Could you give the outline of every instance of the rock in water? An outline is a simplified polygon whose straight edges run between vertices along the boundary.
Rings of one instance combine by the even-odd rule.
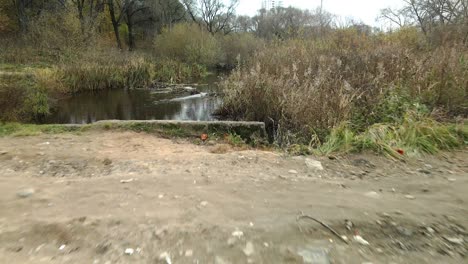
[[[33,188],[27,188],[22,190],[21,190],[17,192],[17,196],[21,198],[26,198],[30,196],[35,192]]]
[[[305,161],[306,166],[310,169],[311,169],[315,171],[320,171],[324,170],[324,169],[320,161],[315,160],[310,158],[306,158]]]

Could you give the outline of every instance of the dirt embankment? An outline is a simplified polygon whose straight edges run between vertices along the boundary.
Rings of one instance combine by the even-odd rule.
[[[349,156],[335,159],[311,157],[287,157],[279,153],[254,150],[236,151],[225,146],[195,145],[182,141],[176,142],[141,133],[123,132],[89,133],[78,135],[63,134],[18,138],[0,137],[0,263],[279,263],[462,263],[467,260],[468,192],[468,153],[463,151],[431,157],[416,158],[404,163],[368,155]],[[346,244],[324,227],[310,220],[296,218],[300,211],[319,219],[350,241]],[[357,233],[370,244],[353,240]]]

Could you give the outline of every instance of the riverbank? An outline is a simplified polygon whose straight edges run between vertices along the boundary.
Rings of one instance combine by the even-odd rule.
[[[300,263],[312,260],[327,263],[462,263],[468,252],[466,216],[468,177],[468,153],[464,150],[412,159],[402,162],[372,155],[360,154],[332,157],[291,157],[275,152],[252,150],[241,151],[228,145],[195,145],[183,139],[162,139],[150,134],[125,131],[87,131],[80,134],[44,134],[28,137],[0,137],[0,206],[2,213],[0,220],[0,259],[7,263],[78,263],[122,263],[137,262],[166,263],[166,256],[174,263]],[[350,240],[347,245],[321,225],[305,219],[296,220],[300,210],[322,221]],[[352,239],[356,232],[370,244],[362,245]],[[221,147],[226,151],[217,155]]]
[[[262,145],[267,143],[267,137],[264,123],[260,122],[203,121],[154,120],[104,120],[89,124],[53,124],[41,125],[12,123],[0,124],[0,137],[5,136],[11,136],[15,137],[26,136],[35,136],[43,134],[60,134],[64,133],[79,134],[87,132],[93,132],[104,133],[107,131],[129,131],[140,132],[170,138],[182,138],[190,140],[194,143],[200,144],[205,141],[209,142],[214,141],[225,140],[231,138],[234,144],[250,144],[254,146]]]

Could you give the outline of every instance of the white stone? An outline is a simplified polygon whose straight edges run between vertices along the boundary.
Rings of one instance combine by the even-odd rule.
[[[120,183],[129,183],[134,181],[134,178],[132,178],[128,179],[120,180]]]
[[[315,160],[310,158],[306,158],[305,161],[306,166],[310,169],[318,171],[320,171],[324,170],[324,169],[320,161]]]
[[[352,238],[354,238],[354,241],[362,245],[370,245],[370,244],[367,240],[363,239],[360,235],[356,235]]]
[[[35,193],[35,190],[32,188],[25,188],[27,189],[23,189],[17,192],[17,196],[21,198],[26,198],[30,196]]]

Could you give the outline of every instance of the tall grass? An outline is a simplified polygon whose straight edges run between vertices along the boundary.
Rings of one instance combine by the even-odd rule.
[[[236,119],[263,121],[267,123],[277,143],[281,145],[302,144],[330,141],[326,147],[332,149],[352,146],[353,133],[360,133],[368,128],[369,142],[389,142],[390,132],[408,110],[420,107],[428,112],[440,108],[450,114],[467,114],[468,90],[468,70],[467,66],[468,50],[465,46],[456,44],[430,49],[419,43],[416,37],[411,37],[415,32],[407,32],[403,35],[365,35],[352,30],[339,30],[322,39],[314,40],[291,40],[271,44],[265,49],[256,53],[247,66],[237,69],[223,84],[225,96],[224,104],[218,113]],[[413,123],[418,131],[422,131],[425,125],[436,125],[425,123]],[[383,144],[373,144],[383,150],[390,149]],[[397,135],[408,137],[409,133],[399,131]],[[373,124],[382,122],[386,124],[371,128]],[[423,149],[424,142],[420,142],[419,149]],[[409,118],[405,127],[410,129]],[[428,138],[430,134],[426,131],[424,138]],[[439,133],[441,128],[436,126]],[[432,151],[427,147],[426,152]],[[349,124],[343,127],[344,122]]]

